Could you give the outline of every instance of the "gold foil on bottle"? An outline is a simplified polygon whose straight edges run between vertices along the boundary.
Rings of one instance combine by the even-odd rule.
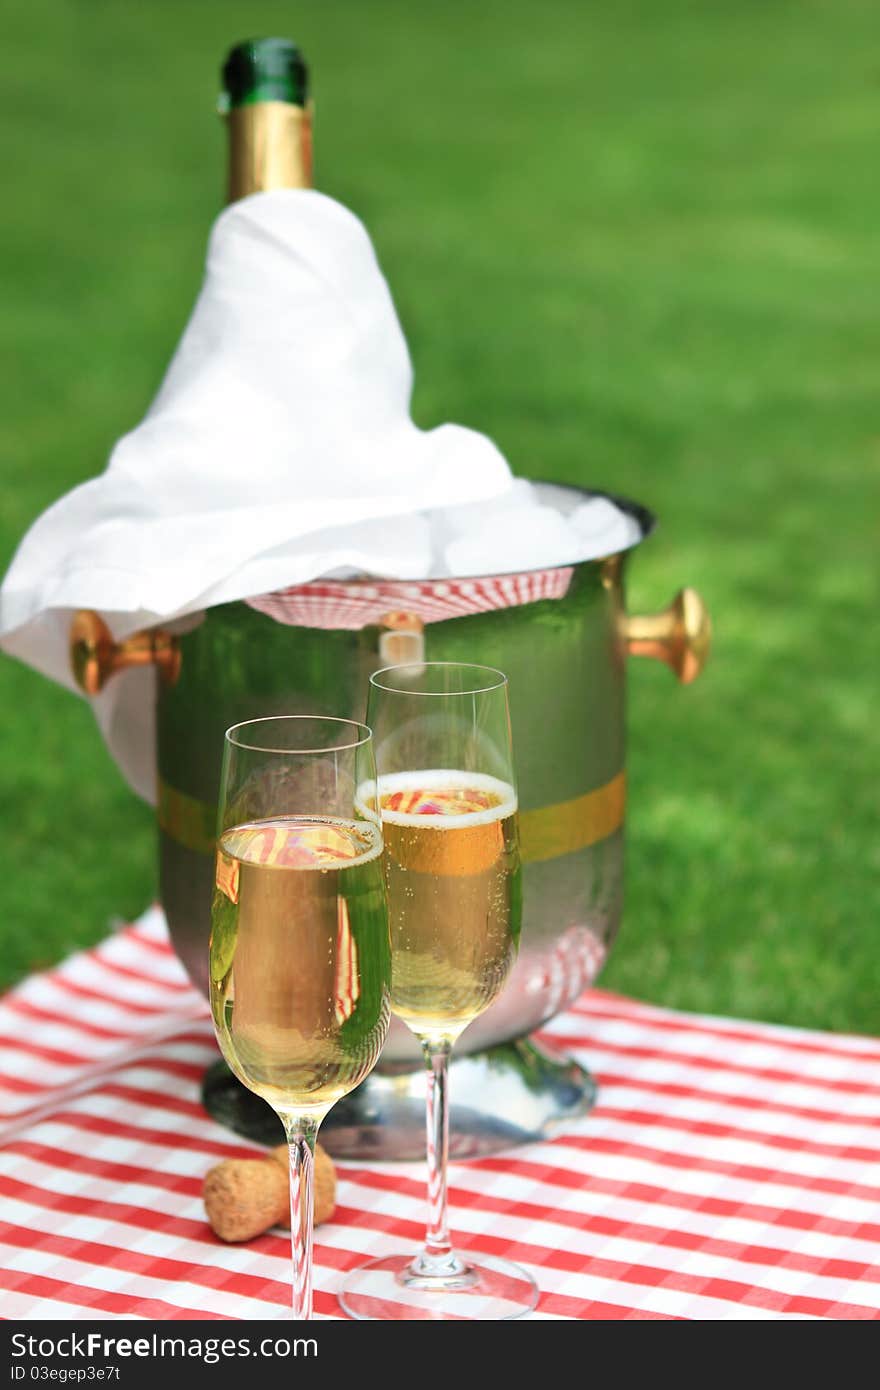
[[[312,186],[312,136],[310,111],[285,101],[261,101],[233,108],[228,115],[230,146],[228,199],[230,203],[253,193],[282,188],[308,188]]]

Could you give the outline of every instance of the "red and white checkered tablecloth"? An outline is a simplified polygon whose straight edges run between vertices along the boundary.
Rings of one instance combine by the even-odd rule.
[[[541,1290],[537,1319],[646,1319],[880,1318],[880,1041],[684,1014],[595,991],[547,1027],[546,1036],[592,1067],[602,1087],[595,1111],[549,1141],[450,1166],[453,1228],[460,1247],[513,1257],[533,1270]],[[0,1314],[11,1319],[282,1317],[288,1305],[289,1236],[275,1231],[240,1247],[215,1240],[205,1221],[200,1192],[204,1172],[221,1157],[247,1155],[252,1149],[207,1118],[199,1103],[199,1079],[216,1055],[208,1013],[168,946],[162,914],[153,909],[137,923],[51,971],[31,978],[0,1003]],[[339,1164],[338,1212],[315,1233],[316,1316],[340,1316],[334,1294],[342,1273],[355,1264],[420,1240],[425,1208],[422,1168],[416,1164]]]

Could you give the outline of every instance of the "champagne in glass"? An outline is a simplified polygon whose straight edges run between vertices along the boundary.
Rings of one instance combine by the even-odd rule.
[[[517,904],[519,865],[515,791],[511,785],[484,774],[467,774],[448,769],[396,774],[383,778],[380,804],[386,855],[385,864],[393,937],[393,1010],[419,1037],[438,1043],[454,1041],[468,1024],[488,1007],[503,986],[514,958],[519,928]]]
[[[498,997],[513,963],[519,939],[521,900],[517,807],[505,676],[487,668],[456,663],[417,663],[384,669],[371,677],[368,716],[374,731],[379,782],[360,786],[357,801],[364,814],[380,812],[392,947],[392,1008],[420,1041],[428,1070],[427,1139],[429,1219],[422,1251],[381,1258],[347,1276],[341,1296],[342,1306],[355,1318],[507,1319],[533,1310],[538,1292],[532,1277],[514,1264],[486,1256],[464,1258],[452,1248],[447,1222],[448,1060],[457,1037]]]
[[[270,1104],[283,1122],[290,1149],[293,1316],[303,1319],[311,1317],[312,1164],[318,1127],[331,1106],[366,1077],[377,1061],[389,1025],[390,948],[379,816],[356,798],[357,788],[375,786],[370,730],[346,720],[291,716],[263,719],[232,727],[226,734],[210,948],[211,1004],[218,1044],[235,1077]]]
[[[290,816],[260,821],[232,828],[221,836],[217,856],[211,956],[212,1006],[222,1053],[237,1077],[272,1105],[323,1113],[364,1078],[376,1063],[384,1037],[387,1008],[387,931],[381,865],[382,840],[378,825],[362,822]]]

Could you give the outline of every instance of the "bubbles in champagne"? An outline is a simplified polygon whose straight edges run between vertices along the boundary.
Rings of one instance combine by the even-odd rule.
[[[420,1039],[453,1041],[493,1000],[502,988],[514,958],[519,931],[520,882],[515,790],[508,784],[487,775],[444,769],[430,769],[382,777],[379,784],[392,941],[392,1008]]]

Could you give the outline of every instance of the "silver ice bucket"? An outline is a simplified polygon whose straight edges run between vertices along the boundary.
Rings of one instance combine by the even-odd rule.
[[[93,613],[78,616],[73,657],[83,685],[95,691],[114,669],[155,659],[164,678],[158,682],[158,812],[161,896],[176,951],[195,983],[206,992],[215,823],[223,733],[235,722],[264,715],[308,712],[364,719],[368,675],[383,665],[417,658],[476,661],[508,674],[520,804],[524,916],[519,959],[501,998],[468,1028],[456,1046],[452,1087],[452,1150],[462,1156],[544,1134],[560,1119],[589,1107],[593,1082],[580,1068],[529,1041],[530,1034],[565,1008],[593,983],[611,947],[621,919],[625,797],[625,674],[628,654],[659,657],[686,683],[700,673],[709,649],[709,620],[698,594],[685,588],[662,614],[628,616],[623,593],[629,551],[579,563],[513,574],[424,581],[323,581],[209,609],[194,629],[175,638],[154,628],[116,648]],[[411,1034],[395,1020],[377,1071],[325,1120],[321,1139],[337,1156],[416,1157],[424,1152],[422,1058]],[[249,1133],[261,1133],[275,1118],[226,1074],[218,1071],[205,1089],[211,1111]],[[593,494],[539,483],[540,499],[568,512]],[[648,536],[655,522],[650,513],[636,503],[613,497]]]

